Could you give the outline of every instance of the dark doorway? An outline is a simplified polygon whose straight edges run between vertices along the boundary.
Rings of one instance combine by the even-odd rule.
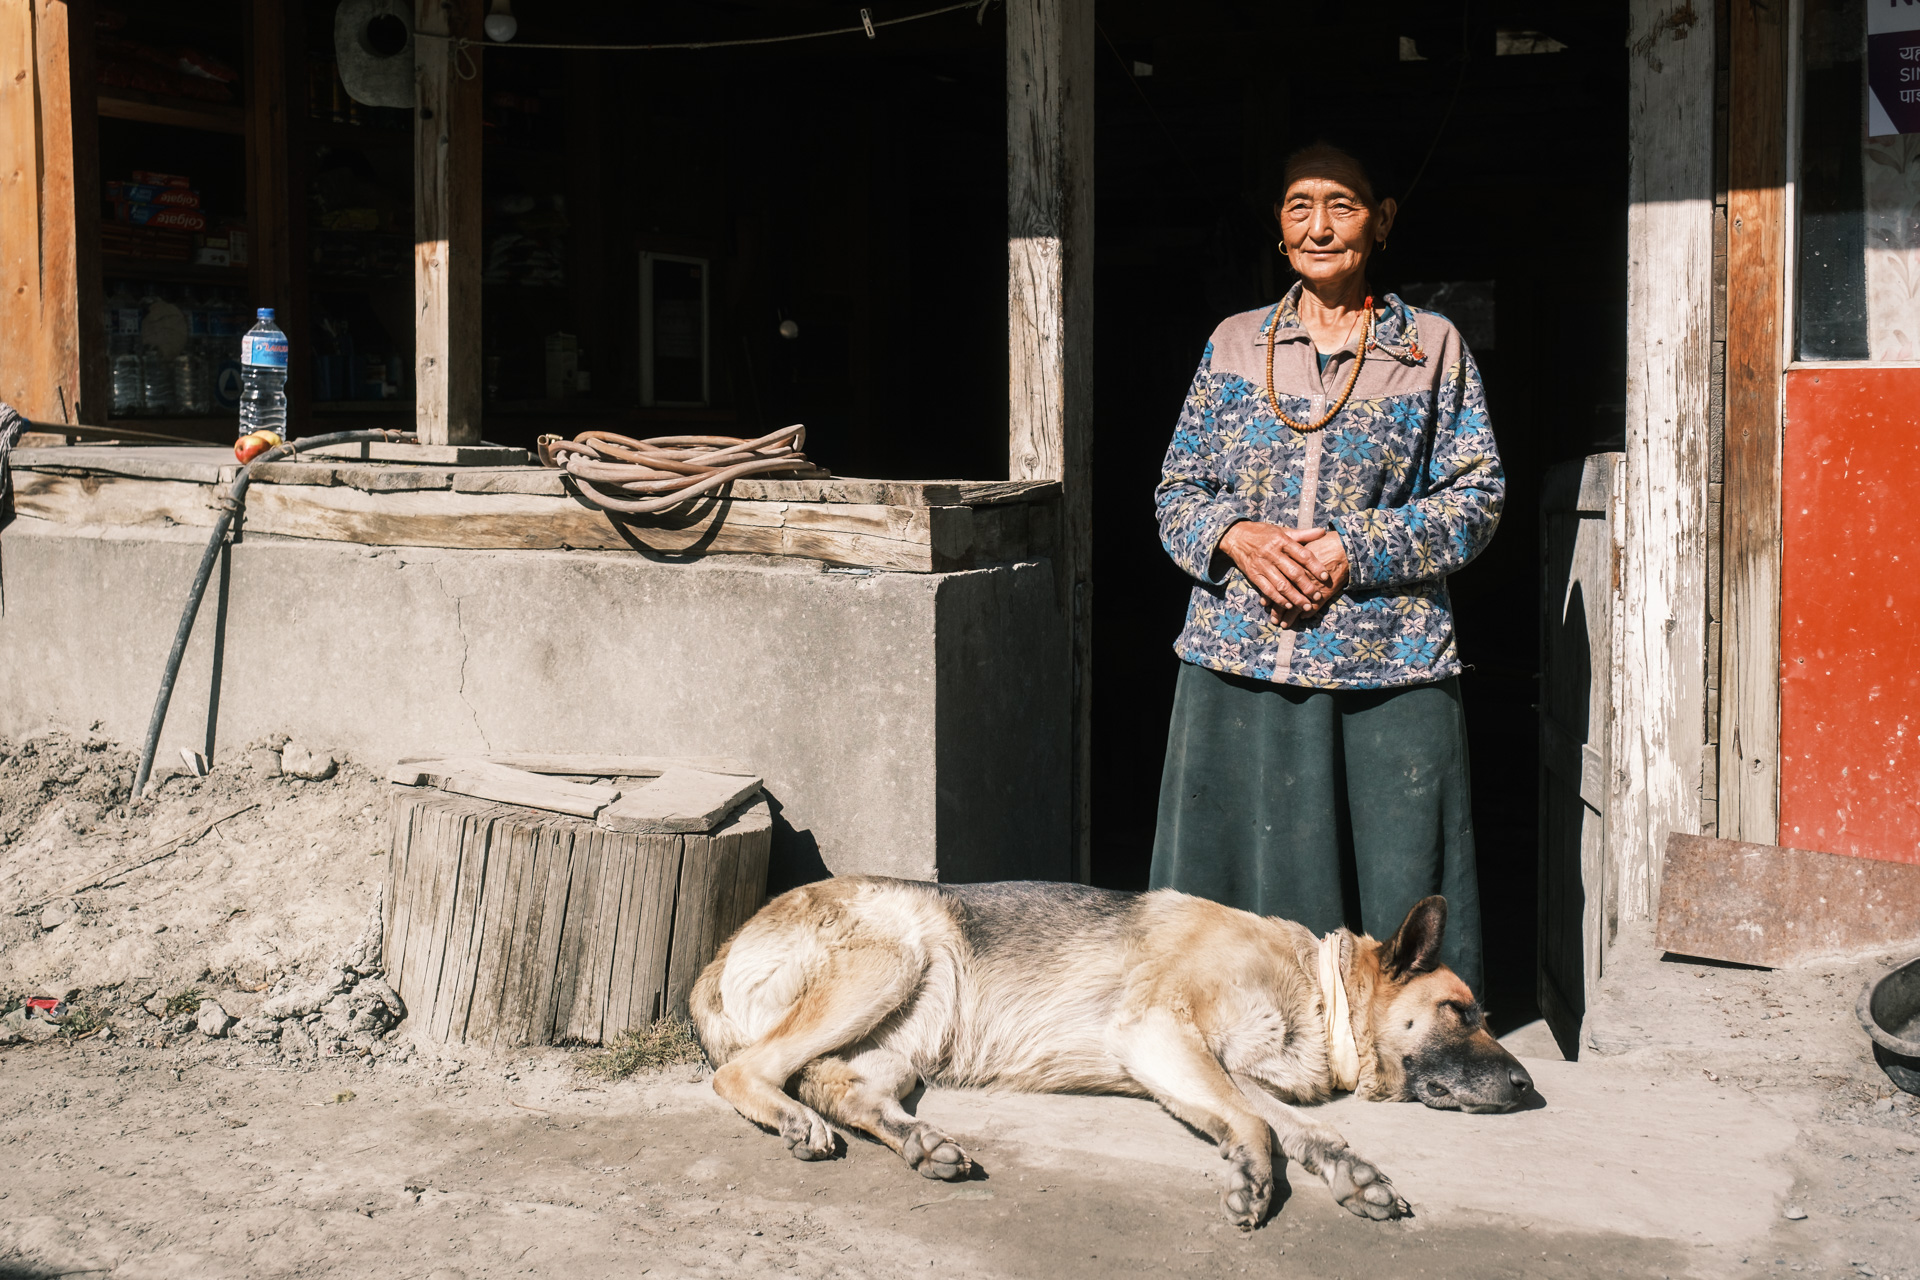
[[[1203,344],[1221,318],[1274,301],[1292,281],[1274,249],[1273,201],[1285,152],[1321,131],[1386,153],[1407,177],[1432,153],[1372,282],[1453,317],[1480,360],[1510,488],[1504,519],[1489,551],[1451,581],[1465,674],[1491,1009],[1502,1027],[1533,1017],[1537,824],[1538,510],[1543,472],[1554,462],[1621,445],[1625,379],[1626,9],[1551,3],[1341,6],[1163,5],[1102,0],[1097,48],[1095,882],[1128,888],[1145,885],[1176,660],[1171,651],[1189,584],[1159,548],[1150,501],[1161,458]]]

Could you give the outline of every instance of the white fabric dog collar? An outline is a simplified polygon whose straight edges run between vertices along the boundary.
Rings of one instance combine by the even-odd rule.
[[[1343,930],[1336,929],[1321,939],[1318,950],[1318,975],[1322,992],[1330,1074],[1335,1088],[1350,1092],[1358,1085],[1359,1061],[1356,1041],[1352,1028],[1341,957]]]

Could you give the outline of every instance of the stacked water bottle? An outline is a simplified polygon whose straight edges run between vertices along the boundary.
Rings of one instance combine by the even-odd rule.
[[[111,283],[106,307],[111,377],[111,410],[114,416],[204,416],[237,407],[239,388],[237,294],[234,290],[172,286],[122,280]]]

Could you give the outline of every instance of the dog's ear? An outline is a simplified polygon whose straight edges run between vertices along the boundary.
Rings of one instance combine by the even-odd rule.
[[[1448,908],[1445,897],[1432,895],[1416,903],[1382,954],[1383,968],[1389,977],[1396,979],[1411,977],[1437,968],[1447,920]]]

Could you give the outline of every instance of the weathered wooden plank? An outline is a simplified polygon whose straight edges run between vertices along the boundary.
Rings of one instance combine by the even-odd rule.
[[[459,865],[452,892],[453,902],[442,952],[440,974],[428,1030],[433,1039],[443,1041],[464,1035],[467,1005],[471,997],[472,948],[479,912],[479,901],[485,873],[490,822],[483,814],[463,813],[458,816]]]
[[[544,827],[539,843],[540,859],[544,866],[536,870],[535,886],[541,892],[536,920],[529,927],[538,941],[538,952],[528,974],[529,1043],[551,1044],[562,1015],[558,1012],[560,958],[566,930],[570,894],[574,878],[575,832],[571,827]]]
[[[389,796],[388,811],[389,850],[383,891],[382,930],[382,956],[387,974],[397,990],[404,967],[406,930],[406,917],[410,915],[414,898],[407,885],[414,821],[419,807],[396,793]]]
[[[500,874],[493,857],[494,819],[484,815],[476,815],[468,820],[470,851],[463,861],[461,889],[446,965],[451,981],[443,978],[442,995],[449,992],[445,1039],[461,1041],[467,1036],[478,970],[486,945],[484,926],[488,883]]]
[[[514,810],[504,809],[487,826],[487,864],[481,880],[479,909],[468,963],[471,974],[466,998],[459,1003],[463,1016],[459,1039],[491,1043],[495,1036],[501,989],[512,944],[509,928],[516,906],[517,883],[513,852],[517,839],[528,830],[526,824],[514,820]]]
[[[734,868],[733,883],[729,886],[723,909],[717,915],[714,932],[715,947],[724,942],[764,904],[771,824],[770,808],[762,799],[740,812],[713,833],[713,839],[729,843],[728,864]]]
[[[633,976],[638,956],[638,920],[641,910],[640,896],[642,892],[640,854],[630,838],[608,837],[609,860],[618,872],[617,880],[609,880],[608,900],[617,899],[606,965],[606,985],[596,1038],[605,1041],[632,1024]]]
[[[733,888],[738,854],[733,841],[717,841],[711,836],[702,834],[681,836],[683,844],[675,924],[667,973],[666,1012],[679,1017],[687,1016],[690,990],[719,944],[719,916]]]
[[[530,854],[536,828],[510,818],[496,824],[484,889],[483,944],[480,949],[464,1038],[493,1045],[500,1042],[506,1009],[505,990],[523,939]]]
[[[1090,879],[1092,530],[1093,136],[1094,0],[1009,0],[1006,11],[1009,251],[1009,476],[1013,480],[1054,479],[1062,483],[1056,577],[1070,652],[1073,718],[1071,828],[1079,879]]]
[[[609,1022],[605,1032],[610,1038],[623,1030],[640,1028],[659,1018],[667,1006],[666,986],[682,859],[682,838],[675,835],[626,836],[625,840],[638,861],[637,909],[632,928],[637,954],[630,975],[630,992],[626,1022]]]
[[[520,1047],[531,1043],[530,1022],[531,998],[529,957],[538,954],[540,915],[544,894],[542,851],[544,829],[526,824],[516,824],[507,849],[508,879],[513,906],[502,918],[506,936],[497,995],[498,1008],[493,1018],[489,1043],[503,1047]]]
[[[753,775],[755,771],[746,763],[727,757],[681,757],[583,754],[495,753],[480,758],[495,764],[542,774],[634,778],[657,777],[669,768],[682,767],[723,774]]]
[[[1613,763],[1608,812],[1609,888],[1621,917],[1646,918],[1657,900],[1658,852],[1669,831],[1697,831],[1703,707],[1705,500],[1713,260],[1713,9],[1679,0],[1634,0],[1631,10],[1629,117],[1630,141],[1627,411],[1619,682],[1613,693],[1623,737]]]
[[[610,855],[611,836],[599,830],[575,838],[587,843],[589,871],[583,885],[584,897],[572,905],[582,943],[577,951],[571,1001],[568,1006],[567,1039],[591,1043],[600,1041],[612,963],[613,945],[618,926],[619,887],[622,878],[619,866]]]
[[[567,914],[559,944],[553,983],[553,1034],[556,1039],[578,1039],[582,1033],[580,1007],[585,1001],[584,989],[589,983],[592,937],[597,921],[603,833],[596,830],[575,832],[567,894]]]
[[[768,479],[746,478],[734,481],[725,492],[734,500],[816,504],[820,503],[910,507],[1021,505],[1052,500],[1059,495],[1059,482],[1049,479],[996,482],[943,481],[890,481],[832,477],[819,479]],[[455,491],[479,493],[519,493],[563,496],[570,491],[561,472],[554,468],[525,467],[506,469],[466,469],[455,474]]]
[[[1887,948],[1920,937],[1920,866],[1676,833],[1667,844],[1656,940],[1662,949],[1680,954],[1775,967],[1871,947]]]
[[[636,833],[709,832],[738,805],[761,789],[761,777],[711,773],[677,766],[666,771],[651,783],[634,789],[607,806],[597,817],[598,824],[613,831]]]
[[[1780,405],[1785,333],[1786,8],[1737,3],[1731,7],[1728,162],[1728,300],[1722,549],[1722,640],[1718,806],[1719,832],[1723,837],[1768,844],[1778,839],[1780,576]]]
[[[416,102],[414,140],[416,424],[422,444],[477,444],[481,437],[481,105],[480,44],[456,53],[451,36],[480,37],[480,0],[417,0],[415,14]],[[460,74],[465,66],[474,66],[472,78]]]
[[[210,528],[216,517],[208,504],[212,491],[209,486],[176,481],[123,479],[19,470],[12,473],[17,513],[58,523],[87,526],[136,527],[175,524]]]
[[[460,817],[447,806],[435,806],[431,812],[431,825],[427,833],[435,862],[425,869],[424,896],[416,909],[409,949],[417,954],[417,964],[410,959],[408,976],[413,990],[400,992],[404,1001],[430,1037],[439,1011],[443,959],[453,911],[458,868]]]
[[[398,785],[432,787],[442,791],[592,819],[621,797],[621,789],[607,785],[573,783],[477,759],[464,758],[398,763],[389,770],[388,781]]]

